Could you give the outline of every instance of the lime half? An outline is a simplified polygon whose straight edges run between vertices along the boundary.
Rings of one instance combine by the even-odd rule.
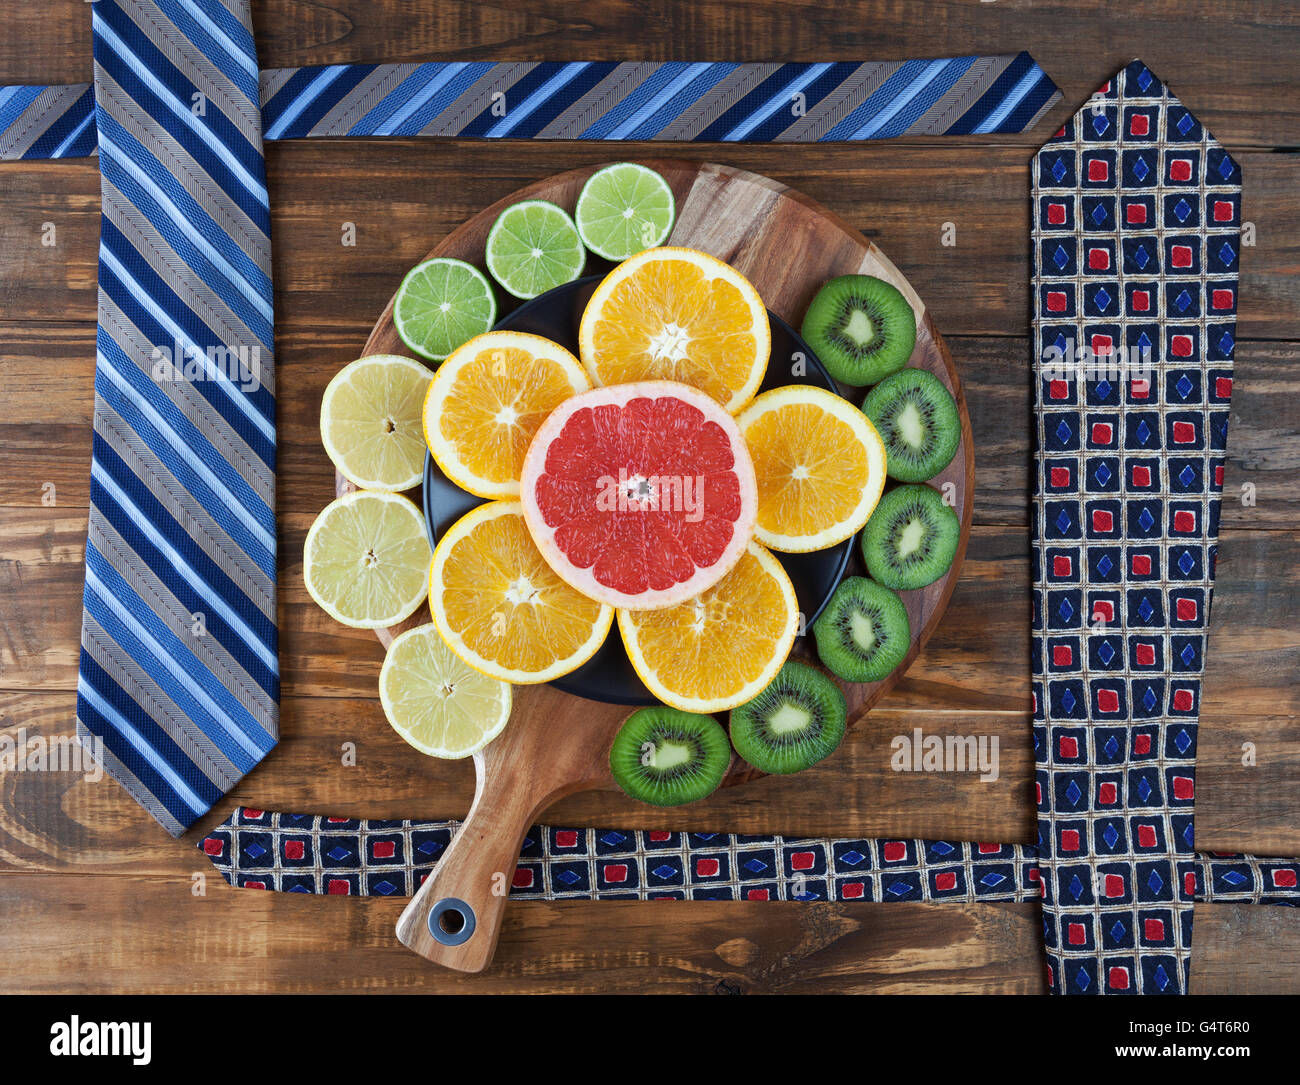
[[[579,277],[585,265],[586,253],[577,229],[569,215],[555,204],[545,201],[533,200],[514,204],[500,214],[489,233],[486,244],[486,262],[489,272],[510,294],[522,299],[532,298]]]
[[[422,363],[402,356],[375,355],[359,359],[342,368],[329,383],[322,399],[320,425],[324,448],[339,472],[360,488],[395,492],[410,489],[422,481],[425,447],[422,431],[422,408],[432,374]]]
[[[430,756],[453,759],[466,757],[483,748],[505,728],[511,709],[511,685],[477,672],[451,652],[433,624],[426,624],[399,635],[390,646],[378,679],[382,706],[391,725],[410,745]]]
[[[470,339],[489,330],[496,321],[497,305],[492,285],[479,270],[465,262],[448,258],[434,258],[417,265],[403,279],[395,298],[393,314],[394,324],[401,339],[413,352],[429,360],[440,361]]]
[[[602,168],[590,177],[579,194],[575,212],[575,220],[582,240],[593,253],[612,261],[621,261],[645,249],[660,246],[669,236],[675,220],[675,201],[671,190],[661,175],[637,163],[621,162]]]
[[[304,582],[311,597],[334,619],[353,628],[377,628],[391,626],[410,616],[426,598],[432,555],[425,528],[425,517],[408,498],[397,494],[355,490],[335,500],[322,511],[307,534],[304,550]]]

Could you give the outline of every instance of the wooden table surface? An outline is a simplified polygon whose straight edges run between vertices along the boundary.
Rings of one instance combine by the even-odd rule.
[[[1066,97],[1033,132],[1020,136],[906,139],[851,146],[672,146],[674,156],[729,162],[781,180],[829,206],[880,245],[925,298],[962,374],[977,439],[975,523],[959,589],[926,653],[833,758],[796,779],[766,779],[678,811],[655,811],[602,791],[567,798],[548,818],[558,823],[813,834],[917,836],[1028,842],[1034,839],[1028,681],[1029,615],[1026,510],[1029,485],[1028,158],[1090,92],[1139,55],[1239,158],[1255,245],[1243,249],[1239,335],[1218,576],[1200,723],[1197,848],[1300,856],[1300,370],[1300,196],[1300,10],[1263,2],[1224,14],[1216,0],[1167,0],[1132,10],[1098,2],[937,2],[530,0],[253,0],[262,66],[423,59],[669,59],[856,60],[1032,50]],[[463,816],[473,787],[469,765],[421,759],[388,729],[376,697],[381,648],[372,634],[340,628],[309,602],[300,578],[306,527],[333,495],[333,472],[316,436],[319,398],[330,375],[356,355],[402,273],[458,222],[531,179],[587,163],[664,153],[661,145],[319,140],[272,144],[267,153],[274,235],[280,450],[282,738],[275,752],[182,841],[173,841],[115,785],[65,772],[0,773],[0,991],[843,992],[1039,992],[1045,989],[1036,905],[512,903],[495,966],[478,978],[442,972],[401,948],[392,934],[401,901],[309,898],[228,889],[193,846],[236,803],[304,812],[395,817]],[[30,739],[72,733],[88,496],[99,182],[94,160],[0,164],[0,729]],[[1209,904],[1196,909],[1193,992],[1300,992],[1300,917],[1293,909]],[[89,6],[81,0],[0,0],[0,83],[80,81],[90,78]],[[890,738],[913,731],[998,736],[1001,777],[890,772]]]

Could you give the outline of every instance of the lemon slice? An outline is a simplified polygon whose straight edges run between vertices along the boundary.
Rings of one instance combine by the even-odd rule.
[[[455,759],[466,757],[483,748],[505,728],[511,709],[511,685],[478,673],[450,651],[434,625],[428,623],[399,635],[389,647],[378,681],[382,707],[391,725],[408,743],[425,754],[441,758]]]
[[[497,501],[474,508],[449,528],[435,549],[430,578],[430,607],[436,627],[454,653],[474,668],[493,677],[520,684],[542,683],[567,674],[588,660],[602,644],[613,622],[613,608],[586,597],[559,578],[541,555],[528,532],[520,501]]]
[[[824,549],[852,536],[863,527],[880,498],[886,476],[886,454],[882,440],[869,419],[855,406],[829,390],[807,385],[796,385],[773,389],[757,397],[737,420],[753,461],[759,491],[755,538],[777,551],[799,553]]]
[[[351,362],[337,373],[329,383],[322,398],[320,426],[324,448],[338,471],[359,488],[395,492],[409,489],[421,482],[425,451],[421,427],[423,401],[433,374],[423,365],[411,359],[392,355],[373,355]]]
[[[423,409],[423,428],[428,447],[443,473],[459,486],[479,496],[495,498],[518,497],[525,452],[545,418],[563,401],[591,386],[579,361],[560,345],[537,335],[499,330],[477,337],[450,354],[430,383]]]
[[[618,610],[618,626],[630,660],[649,691],[666,704],[693,713],[711,713],[729,710],[752,699],[773,680],[791,650],[800,622],[794,587],[775,556],[752,541],[734,568],[712,588],[674,607],[650,611]]]
[[[304,548],[304,580],[311,597],[335,620],[355,628],[379,628],[393,625],[412,615],[426,597],[431,554],[423,516],[413,503],[402,495],[358,490],[345,495],[326,506],[309,529]]]
[[[689,384],[711,396],[730,413],[737,414],[754,396],[764,377],[770,353],[771,331],[767,312],[755,288],[735,269],[708,254],[685,248],[663,247],[645,250],[618,265],[597,287],[584,311],[579,330],[580,357],[595,385],[604,386],[649,380],[669,380]]]

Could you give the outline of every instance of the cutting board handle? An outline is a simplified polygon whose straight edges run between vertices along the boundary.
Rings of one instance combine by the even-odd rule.
[[[512,720],[502,735],[473,757],[477,780],[475,798],[466,819],[441,859],[399,917],[396,927],[397,938],[412,951],[436,963],[464,972],[479,973],[491,964],[524,836],[541,811],[564,795],[599,785],[608,775],[608,747],[612,734],[601,728],[578,734],[562,714],[546,710],[545,699],[537,700],[541,711],[529,718]]]
[[[486,773],[476,756],[478,787],[469,815],[441,859],[400,916],[396,928],[398,939],[412,950],[434,962],[460,971],[478,973],[489,965],[495,951],[504,910],[525,833],[538,809],[524,797],[491,785],[496,777]]]

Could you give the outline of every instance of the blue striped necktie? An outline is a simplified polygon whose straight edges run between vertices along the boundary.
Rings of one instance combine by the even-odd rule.
[[[102,185],[102,210],[92,475],[77,716],[79,737],[92,745],[111,774],[174,836],[184,831],[275,746],[278,730],[273,334],[268,201],[261,141],[258,71],[246,0],[96,0],[93,6],[94,96]]]
[[[1011,133],[1028,129],[1061,98],[1059,90],[1027,52],[1016,54],[852,63],[610,62],[445,62],[329,65],[261,71],[260,94],[265,138],[402,136],[504,139],[642,140],[688,142],[837,142],[915,135]],[[88,85],[0,87],[0,159],[76,157],[95,152],[94,95]],[[208,0],[192,16],[181,16],[181,4],[166,5],[197,42],[205,41],[202,14],[219,6]]]
[[[119,781],[173,834],[180,835],[267,754],[278,736],[273,329],[268,208],[262,139],[314,136],[441,136],[548,139],[791,142],[861,140],[915,134],[1011,132],[1026,129],[1059,99],[1059,91],[1028,54],[872,63],[475,63],[359,64],[258,71],[246,0],[93,0],[94,84],[0,88],[0,159],[100,156],[103,200],[91,498],[78,703],[78,734]]]

